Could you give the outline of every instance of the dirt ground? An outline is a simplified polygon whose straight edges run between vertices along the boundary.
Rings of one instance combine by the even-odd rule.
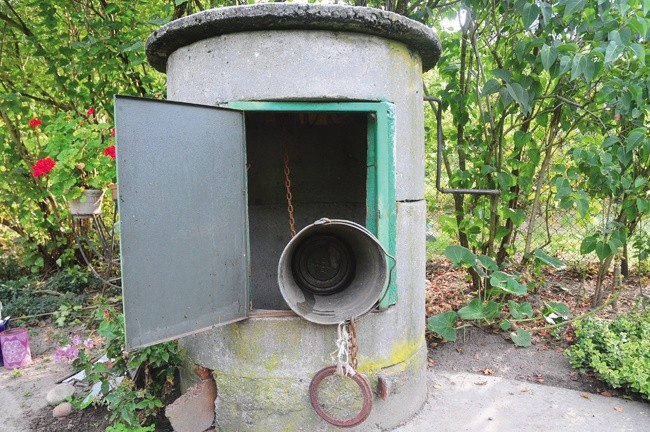
[[[611,396],[622,396],[623,392],[611,389],[591,375],[572,369],[563,352],[573,339],[571,329],[553,333],[543,331],[534,334],[532,347],[516,348],[503,331],[470,327],[461,331],[455,343],[444,342],[429,334],[429,367],[451,372],[455,371],[510,378],[525,382],[548,385]],[[102,407],[73,412],[70,416],[60,419],[53,418],[51,407],[47,406],[45,395],[59,381],[74,372],[70,364],[54,360],[53,355],[57,345],[64,336],[84,332],[82,327],[60,329],[47,322],[30,328],[30,344],[34,361],[30,366],[16,370],[0,369],[0,404],[9,416],[3,415],[6,425],[13,427],[12,431],[83,432],[103,431],[109,424],[107,411]],[[538,292],[525,299],[537,307],[545,301],[565,301],[576,315],[589,311],[589,297],[593,287],[593,272],[580,274],[570,271],[555,271],[545,273]],[[429,263],[427,270],[427,311],[429,315],[460,307],[465,303],[470,295],[464,274],[454,269],[447,262]],[[638,304],[639,292],[644,286],[644,278],[627,280],[615,309],[611,306],[602,310],[598,315],[608,317],[630,310]],[[171,431],[169,425],[161,415],[157,431]]]
[[[563,327],[554,332],[546,330],[534,331],[536,327],[545,326],[545,322],[541,320],[530,325],[533,345],[527,348],[516,347],[511,341],[507,333],[497,328],[470,327],[460,330],[457,342],[444,342],[431,333],[426,333],[429,344],[429,367],[447,371],[467,372],[494,376],[600,394],[606,396],[621,396],[638,398],[619,389],[613,389],[590,373],[584,373],[572,368],[563,351],[570,346],[574,336],[571,326]],[[570,307],[574,318],[590,311],[590,299],[594,291],[596,268],[592,266],[579,273],[574,270],[548,270],[536,277],[537,291],[517,300],[530,302],[535,310],[541,309],[545,301],[564,302]],[[472,295],[464,272],[456,269],[447,261],[427,263],[427,316],[462,307]],[[650,290],[646,276],[632,275],[617,289],[621,292],[617,301],[599,311],[596,316],[607,319],[640,307],[643,299],[641,293],[647,294]],[[611,291],[612,278],[611,273],[605,284],[607,294]]]

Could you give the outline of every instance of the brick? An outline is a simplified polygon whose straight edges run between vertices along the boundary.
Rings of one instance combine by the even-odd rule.
[[[197,384],[189,388],[188,391],[165,408],[165,415],[169,420],[175,432],[202,432],[209,428],[213,425],[215,416],[215,402],[217,395],[217,389],[214,381],[212,378],[203,380]]]

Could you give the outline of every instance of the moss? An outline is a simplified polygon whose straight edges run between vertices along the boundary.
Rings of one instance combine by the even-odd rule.
[[[270,372],[276,369],[278,365],[279,361],[278,356],[274,355],[264,361],[263,365],[266,370]]]
[[[423,338],[412,342],[414,341],[396,341],[393,345],[392,349],[389,355],[385,357],[377,358],[373,359],[360,355],[359,360],[358,368],[361,373],[368,375],[375,374],[381,370],[392,366],[402,364],[407,368],[407,363],[420,349],[425,340]]]

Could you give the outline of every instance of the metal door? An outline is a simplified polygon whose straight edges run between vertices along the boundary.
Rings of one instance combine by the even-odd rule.
[[[249,263],[246,194],[244,119],[241,112],[227,109],[122,96],[117,96],[115,101],[122,279],[127,349],[147,346],[246,318],[249,300]]]

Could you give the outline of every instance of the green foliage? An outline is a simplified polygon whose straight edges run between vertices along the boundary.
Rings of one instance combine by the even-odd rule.
[[[523,347],[529,347],[531,344],[531,336],[529,332],[525,330],[521,329],[517,329],[515,332],[511,332],[511,339],[516,346]]]
[[[106,428],[103,432],[151,432],[155,431],[155,425],[146,426],[146,427],[141,426],[135,427],[129,426],[122,423],[117,423],[113,425]]]
[[[103,187],[114,179],[115,171],[112,159],[104,155],[103,150],[112,144],[110,133],[113,121],[113,95],[119,93],[147,96],[159,96],[165,93],[162,76],[152,71],[145,62],[144,41],[151,31],[171,18],[174,8],[167,1],[100,3],[25,0],[18,2],[5,2],[0,5],[0,20],[4,25],[1,58],[3,67],[0,76],[0,170],[3,180],[0,184],[0,234],[20,244],[24,255],[21,259],[34,273],[63,267],[76,260],[74,240],[70,232],[66,201],[79,195],[82,187]],[[57,163],[49,174],[34,176],[32,170],[37,161],[49,156]]]
[[[13,254],[4,254],[0,259],[0,281],[15,280],[22,276],[24,276],[29,272],[21,264],[17,257]]]
[[[429,13],[413,13],[412,17],[439,27],[442,19],[461,23],[460,28],[449,26],[438,30],[445,50],[437,68],[427,79],[429,94],[439,94],[445,105],[443,129],[447,144],[443,162],[447,183],[453,187],[490,189],[499,188],[502,192],[499,198],[468,196],[454,197],[453,214],[446,215],[440,227],[447,236],[456,236],[460,245],[478,254],[490,256],[501,264],[518,252],[523,252],[524,265],[531,258],[554,266],[543,253],[535,252],[532,235],[543,202],[602,226],[601,230],[590,234],[581,247],[583,253],[595,253],[603,265],[637,234],[639,222],[649,214],[650,141],[647,118],[650,102],[649,67],[646,63],[650,22],[647,2],[639,0],[604,1],[596,0],[571,0],[552,3],[529,0],[494,2],[468,0],[439,6],[428,2],[418,3],[419,7],[434,7]],[[429,125],[427,136],[430,155],[435,155],[435,128]]]
[[[58,327],[62,327],[71,324],[77,324],[81,322],[79,318],[81,313],[83,309],[81,305],[72,305],[64,303],[59,306],[58,310],[54,311],[52,315],[55,323]]]
[[[32,277],[24,276],[18,279],[0,282],[0,301],[4,305],[3,315],[17,318],[27,316],[32,317],[25,319],[29,322],[38,320],[37,315],[50,313],[58,311],[64,305],[77,305],[82,304],[86,297],[85,294],[78,294],[73,291],[66,292],[58,289],[57,282],[57,276],[53,277],[55,281],[52,288],[49,287],[49,283],[41,284],[39,280]]]
[[[457,332],[454,326],[457,320],[458,314],[454,311],[448,311],[437,315],[432,316],[427,319],[427,326],[430,330],[439,335],[443,338],[450,341],[455,341],[457,337]]]
[[[595,318],[591,318],[575,322],[575,344],[565,352],[573,367],[583,369],[590,369],[595,371],[599,377],[615,388],[621,387],[630,389],[641,394],[646,398],[650,397],[650,311],[621,316],[610,322]]]
[[[107,342],[104,348],[109,361],[105,363],[97,362],[93,364],[91,353],[86,350],[80,350],[79,355],[74,361],[74,367],[84,370],[89,384],[101,383],[101,392],[97,398],[88,400],[88,403],[103,404],[109,408],[111,421],[135,428],[150,421],[163,404],[161,400],[169,393],[173,384],[176,370],[181,361],[181,355],[176,342],[164,343],[148,347],[141,350],[125,354],[124,315],[116,312],[111,306],[97,309],[94,319],[98,324],[97,333]],[[140,367],[146,379],[142,388],[136,388],[135,383],[129,378],[130,372]],[[82,407],[88,394],[78,397],[77,404]],[[119,382],[120,377],[126,377]]]
[[[509,274],[502,270],[494,259],[483,255],[477,256],[468,249],[459,245],[451,245],[446,248],[445,254],[458,268],[469,268],[478,276],[479,284],[478,296],[457,311],[449,311],[429,317],[427,321],[427,328],[446,340],[454,341],[457,337],[457,330],[456,323],[458,319],[490,324],[498,322],[501,329],[505,331],[511,330],[514,322],[534,320],[535,313],[530,303],[526,302],[516,302],[514,298],[525,296],[528,292],[527,286],[519,281],[520,275]],[[540,315],[550,322],[554,319],[567,319],[570,313],[568,307],[562,303],[548,302]],[[522,347],[530,346],[531,342],[530,332],[520,328],[510,333],[511,339],[515,345]],[[536,252],[535,257],[539,260],[539,265],[547,265],[558,268],[563,266],[562,262],[542,252]]]
[[[89,274],[76,267],[56,273],[44,281],[32,276],[24,276],[0,282],[0,301],[4,306],[3,315],[17,317],[29,316],[26,321],[36,321],[40,318],[34,315],[53,313],[58,325],[63,325],[81,318],[81,308],[87,297],[88,290],[98,287],[99,281]],[[11,270],[11,274],[15,274],[15,270]]]

